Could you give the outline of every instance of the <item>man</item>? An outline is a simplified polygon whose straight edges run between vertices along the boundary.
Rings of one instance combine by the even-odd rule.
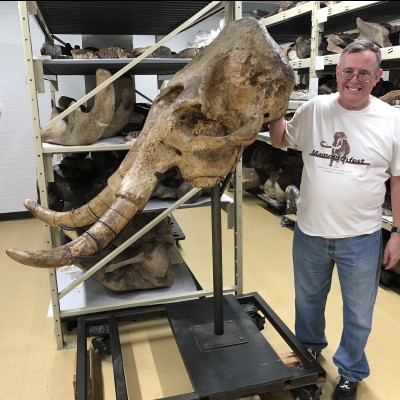
[[[400,111],[369,94],[382,75],[380,49],[372,42],[361,40],[348,45],[341,55],[336,71],[338,93],[317,96],[299,108],[290,122],[281,119],[270,123],[270,134],[272,146],[280,148],[297,145],[301,151],[304,163],[293,243],[296,318],[295,329],[297,337],[316,357],[327,345],[324,310],[331,283],[333,267],[337,267],[343,301],[343,328],[341,340],[333,359],[341,377],[333,393],[333,400],[356,400],[358,382],[367,377],[370,372],[365,349],[371,329],[373,310],[378,289],[381,264],[387,269],[392,268],[400,258],[400,227],[400,202]],[[393,231],[382,256],[382,206],[386,190],[385,182],[390,178],[393,221]]]

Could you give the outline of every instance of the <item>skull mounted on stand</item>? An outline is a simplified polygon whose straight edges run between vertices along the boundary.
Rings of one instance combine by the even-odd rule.
[[[26,208],[35,216],[49,225],[76,228],[92,225],[80,237],[65,245],[51,250],[29,251],[8,248],[7,254],[19,263],[39,267],[56,267],[79,263],[86,257],[98,254],[113,242],[128,223],[142,210],[149,199],[157,182],[157,173],[164,173],[174,167],[179,169],[183,179],[190,182],[197,188],[210,188],[223,181],[226,176],[234,170],[245,146],[253,143],[262,125],[285,115],[295,75],[277,45],[270,36],[264,26],[254,19],[245,18],[227,24],[215,40],[184,68],[174,75],[167,86],[154,101],[141,133],[115,173],[108,180],[108,186],[86,205],[70,212],[55,212],[47,209],[30,200],[25,201]]]

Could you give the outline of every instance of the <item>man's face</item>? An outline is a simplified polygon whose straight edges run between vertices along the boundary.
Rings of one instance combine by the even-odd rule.
[[[343,107],[350,110],[359,110],[364,108],[370,103],[369,96],[371,91],[379,80],[382,74],[382,70],[380,69],[376,72],[377,64],[376,56],[372,51],[368,50],[366,51],[358,52],[344,55],[336,69],[337,86],[340,95],[339,100],[339,104]],[[343,74],[351,75],[351,73],[356,74],[350,79],[343,78]],[[368,74],[371,79],[367,82],[361,80],[367,77]]]

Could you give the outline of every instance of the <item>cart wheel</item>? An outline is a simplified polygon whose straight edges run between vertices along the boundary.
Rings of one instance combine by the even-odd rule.
[[[111,351],[109,335],[104,335],[106,336],[100,336],[92,338],[92,345],[96,353],[103,357],[111,355]]]
[[[294,400],[319,400],[322,392],[322,387],[317,386],[316,384],[311,384],[313,385],[309,385],[291,390],[291,394],[292,394]]]

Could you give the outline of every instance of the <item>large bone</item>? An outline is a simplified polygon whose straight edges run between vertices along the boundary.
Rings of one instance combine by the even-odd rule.
[[[327,50],[334,53],[341,54],[346,46],[354,41],[353,39],[347,36],[334,34],[330,34],[327,38],[328,45],[327,46]]]
[[[74,226],[95,222],[93,226],[77,239],[57,249],[32,252],[13,249],[7,250],[7,254],[20,263],[41,267],[54,267],[77,263],[82,257],[97,254],[111,243],[138,211],[142,210],[150,197],[157,181],[156,172],[164,173],[172,167],[178,167],[184,180],[199,188],[210,188],[223,181],[227,174],[233,171],[245,147],[254,142],[262,125],[285,115],[294,82],[294,74],[281,52],[262,24],[251,18],[245,18],[228,24],[211,44],[184,68],[174,75],[167,86],[154,101],[140,135],[116,172],[108,179],[108,188],[87,205],[71,213],[52,213],[27,200],[28,208],[40,219],[53,221],[57,224],[67,222]]]
[[[395,101],[400,99],[400,90],[393,90],[380,97],[378,98],[381,100],[391,105],[394,105]]]
[[[115,111],[111,120],[109,124],[105,129],[101,137],[103,139],[113,137],[120,133],[124,129],[128,123],[133,111],[134,107],[134,92],[132,84],[132,78],[129,76],[123,76],[117,80],[116,79],[115,85],[117,85],[116,91],[117,93],[116,98]]]
[[[103,133],[111,121],[114,113],[115,97],[114,87],[112,83],[95,95],[94,104],[88,113],[79,108],[70,113],[67,117],[48,127],[43,129],[42,134],[42,141],[48,143],[54,143],[64,145],[86,145],[91,144],[98,140],[102,137]],[[109,78],[112,74],[108,71],[103,69],[96,70],[96,85],[98,86]],[[57,107],[53,107],[51,119],[62,113]]]
[[[359,33],[357,40],[365,39],[369,40],[373,42],[382,48],[392,46],[389,38],[389,34],[390,34],[389,30],[380,24],[363,21],[361,18],[357,17],[356,22]]]
[[[168,250],[175,242],[172,231],[170,218],[166,218],[155,226],[132,245],[118,255],[101,269],[96,272],[93,276],[98,282],[107,288],[114,291],[122,291],[157,288],[170,286],[174,280],[172,265],[168,252]],[[114,242],[113,245],[115,247],[123,243],[131,236],[136,233],[151,221],[155,217],[154,213],[141,213],[131,220],[123,231]],[[83,270],[88,270],[111,252],[113,248],[102,251],[97,255],[83,260],[80,264]]]

